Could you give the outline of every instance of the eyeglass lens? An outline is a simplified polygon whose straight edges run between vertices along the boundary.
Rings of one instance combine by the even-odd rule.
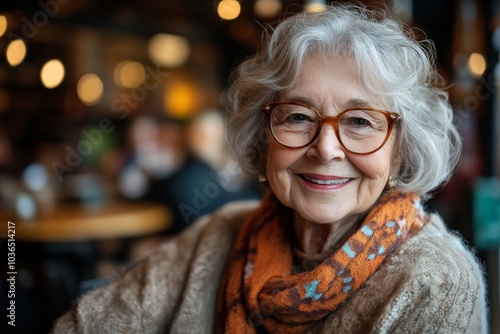
[[[385,115],[381,112],[370,110],[349,110],[340,114],[337,121],[339,139],[345,148],[350,151],[356,153],[366,153],[376,150],[384,143],[389,127],[388,122]],[[304,106],[292,104],[282,104],[274,107],[270,119],[271,130],[277,141],[286,146],[291,147],[299,147],[307,145],[313,141],[322,122],[319,114],[312,109]]]

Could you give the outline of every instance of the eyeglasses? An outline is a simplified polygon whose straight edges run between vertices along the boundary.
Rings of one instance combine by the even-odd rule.
[[[343,148],[350,152],[358,154],[369,154],[377,151],[387,142],[395,122],[399,119],[399,115],[393,112],[362,108],[353,108],[343,111],[335,117],[323,116],[314,108],[304,104],[293,102],[269,102],[262,105],[260,109],[267,117],[272,135],[277,142],[286,147],[293,148],[300,148],[309,145],[316,139],[320,132],[323,124],[328,123],[332,124],[336,135]]]

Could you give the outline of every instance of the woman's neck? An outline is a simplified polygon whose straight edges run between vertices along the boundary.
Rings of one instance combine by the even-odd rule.
[[[357,229],[359,221],[359,217],[346,221],[333,224],[321,224],[315,223],[305,220],[301,217],[295,216],[294,223],[295,234],[298,241],[301,252],[303,252],[305,256],[313,256],[323,254],[325,254],[325,257],[340,246]]]

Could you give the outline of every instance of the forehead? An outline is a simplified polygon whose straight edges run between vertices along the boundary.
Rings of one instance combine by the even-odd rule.
[[[287,92],[283,94],[283,99],[298,99],[304,102],[309,102],[318,107],[326,105],[332,105],[337,108],[353,107],[357,106],[377,108],[386,108],[388,104],[383,101],[380,94],[376,94],[373,90],[366,88],[365,81],[366,71],[359,71],[354,57],[330,55],[316,54],[305,59],[300,69],[298,79]]]

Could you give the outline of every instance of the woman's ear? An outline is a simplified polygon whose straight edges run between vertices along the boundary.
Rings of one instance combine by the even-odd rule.
[[[398,176],[401,168],[402,161],[401,156],[400,158],[398,154],[394,154],[394,156],[392,159],[390,171],[389,175],[394,179],[397,179]]]

